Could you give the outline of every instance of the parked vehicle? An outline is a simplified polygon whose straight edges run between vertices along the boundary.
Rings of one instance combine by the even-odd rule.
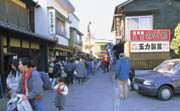
[[[163,62],[151,71],[148,72],[137,76],[135,76],[134,81],[134,88],[140,93],[145,95],[156,96],[161,100],[165,100],[164,101],[168,100],[175,94],[176,94],[180,93],[180,59],[175,59],[171,60],[167,60]]]

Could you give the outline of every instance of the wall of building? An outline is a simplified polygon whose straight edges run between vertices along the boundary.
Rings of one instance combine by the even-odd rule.
[[[58,44],[66,46],[69,46],[69,39],[67,39],[59,35],[56,35],[56,36],[58,39]]]
[[[174,31],[175,28],[180,20],[180,1],[176,0],[172,0],[172,4],[170,5],[168,5],[167,0],[135,0],[135,1],[129,4],[124,7],[124,10],[129,11],[139,10],[143,11],[144,10],[159,9],[159,11],[153,13],[153,29],[171,29],[171,35],[173,35]]]
[[[47,0],[36,0],[40,6],[40,7],[35,9],[35,32],[37,33],[45,36],[49,36],[49,26],[48,28],[49,24],[48,11],[47,6],[48,2],[47,4]]]
[[[71,13],[69,16],[70,19],[72,23],[71,22],[71,27],[73,27],[79,29],[79,21],[80,23],[79,18],[75,17],[77,16]]]
[[[180,1],[176,0],[172,0],[172,4],[168,4],[167,0],[135,0],[135,1],[128,4],[124,6],[123,10],[124,10],[126,16],[137,16],[152,15],[153,17],[153,29],[170,29],[171,31],[171,38],[172,38],[174,34],[174,30],[180,20]],[[125,51],[123,52],[126,54],[130,57],[131,67],[138,69],[152,69],[163,61],[170,58],[170,53],[168,52],[151,52],[145,53],[147,52],[139,53],[131,53],[129,50],[129,44],[127,41],[124,46]]]
[[[61,3],[56,0],[47,0],[47,7],[53,7],[67,18],[68,18],[69,14],[59,3]]]
[[[40,7],[35,9],[35,31],[36,33],[44,35],[50,37],[54,37],[49,34],[49,18],[48,7],[52,7],[54,8],[62,14],[67,18],[69,18],[69,12],[64,9],[61,5],[59,1],[58,3],[57,0],[36,0],[40,6]],[[58,44],[62,45],[69,46],[70,32],[70,22],[69,24],[66,20],[65,22],[65,29],[66,35],[64,36],[56,35],[56,36],[58,39]]]

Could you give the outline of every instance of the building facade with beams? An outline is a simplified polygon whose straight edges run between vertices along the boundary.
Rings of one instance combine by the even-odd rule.
[[[130,58],[131,66],[137,69],[151,69],[155,67],[163,61],[170,58],[170,49],[169,45],[171,40],[174,36],[174,30],[175,28],[178,24],[180,20],[180,0],[128,0],[116,6],[115,9],[113,18],[112,31],[114,31],[117,45],[113,48],[115,48],[117,52],[123,52]],[[162,39],[162,37],[164,37],[169,38],[166,40]],[[162,32],[163,30],[167,32],[167,33]],[[140,36],[140,39],[135,38]],[[164,49],[162,47],[166,46]]]
[[[39,34],[35,33],[36,28],[35,27],[35,21],[34,17],[35,15],[34,11],[38,8],[38,4],[32,0],[0,0],[0,65],[0,76],[2,80],[3,87],[5,88],[6,86],[6,78],[7,78],[10,67],[10,63],[12,59],[16,59],[23,57],[28,57],[35,61],[36,64],[38,64],[38,70],[44,71],[47,72],[48,70],[48,48],[53,47],[54,47],[55,41],[54,39],[47,36],[43,34]]]
[[[33,0],[37,2],[40,7],[35,10],[35,18],[36,22],[35,27],[35,32],[39,34],[42,34],[49,37],[50,38],[56,40],[56,46],[53,48],[49,49],[49,61],[51,61],[51,59],[57,57],[64,58],[70,56],[72,56],[73,50],[72,46],[71,48],[70,45],[70,25],[72,22],[69,18],[70,14],[74,12],[75,10],[74,6],[71,4],[69,0]]]
[[[107,57],[106,44],[114,42],[111,40],[100,39],[96,39],[93,41],[92,54],[93,56],[97,58]]]
[[[72,22],[70,26],[70,48],[71,46],[74,50],[74,52],[73,56],[81,55],[82,53],[82,38],[83,34],[84,33],[80,32],[79,24],[80,20],[74,13],[71,13],[69,17]]]

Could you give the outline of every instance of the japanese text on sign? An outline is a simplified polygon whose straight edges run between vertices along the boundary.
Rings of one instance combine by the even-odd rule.
[[[169,41],[165,42],[160,42],[162,41],[158,42],[131,42],[130,45],[130,51],[133,52],[169,52]]]
[[[56,33],[56,23],[55,25],[56,22],[55,9],[49,9],[49,33],[52,35]]]
[[[130,40],[133,41],[169,41],[170,39],[170,30],[131,30],[130,33]]]

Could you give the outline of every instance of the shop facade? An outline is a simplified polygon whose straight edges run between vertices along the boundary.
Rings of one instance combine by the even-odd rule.
[[[55,40],[42,35],[36,34],[34,32],[34,19],[29,19],[34,17],[34,8],[35,8],[37,4],[31,0],[27,1],[22,0],[22,1],[18,0],[14,1],[8,0],[0,0],[0,12],[2,12],[0,17],[0,65],[1,63],[0,70],[0,75],[2,79],[2,83],[4,88],[6,87],[6,80],[10,68],[10,64],[11,60],[16,59],[22,58],[23,57],[27,57],[33,60],[37,65],[38,70],[46,72],[48,72],[48,49],[49,47],[53,47],[55,43]]]
[[[117,6],[116,6],[114,15],[113,20],[112,31],[115,31],[116,36],[115,34],[116,44],[117,42],[116,48],[120,49],[129,57],[131,64],[132,67],[136,69],[151,69],[155,67],[163,61],[167,59],[170,59],[170,49],[169,45],[171,40],[172,40],[174,34],[174,30],[178,23],[180,19],[179,8],[180,10],[180,2],[177,0],[172,0],[168,1],[164,0],[155,0],[151,1],[145,0],[126,0],[128,1],[122,3]],[[150,38],[163,37],[163,33],[160,32],[164,30],[169,30],[169,33],[166,33],[166,37],[169,37],[169,40],[158,39],[154,40],[150,39]],[[165,45],[169,47],[165,50],[161,49],[161,50],[157,49],[160,45],[157,44],[162,44],[162,42],[166,42],[168,41],[167,45]],[[142,39],[137,40],[133,40],[132,37],[136,37],[137,35],[140,36],[142,35]],[[154,49],[149,51],[142,49],[146,44],[146,49],[149,49],[149,44],[151,44],[150,48]],[[147,30],[149,34],[144,34],[146,33]],[[144,39],[144,38],[148,37],[148,39]],[[135,51],[133,49],[139,49]],[[156,43],[152,43],[153,42],[158,42]],[[155,45],[156,51],[154,48]],[[137,46],[139,47],[134,47]],[[138,50],[141,49],[143,50]]]

